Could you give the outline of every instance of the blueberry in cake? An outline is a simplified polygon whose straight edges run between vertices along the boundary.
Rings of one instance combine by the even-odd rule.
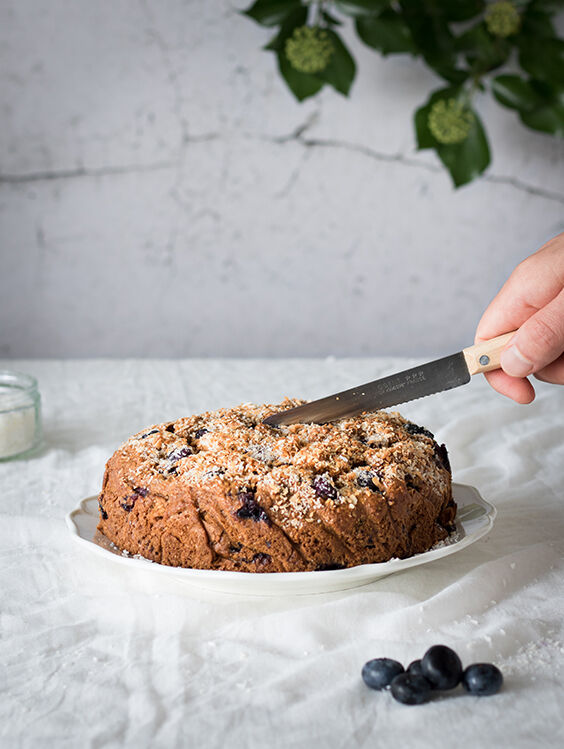
[[[452,496],[450,468],[445,446],[436,444],[431,433],[393,412],[373,412],[323,425],[307,424],[273,427],[262,424],[263,419],[274,412],[300,405],[302,401],[288,399],[278,405],[245,405],[197,415],[152,427],[128,439],[108,461],[99,498],[100,517],[98,529],[120,549],[166,565],[206,569],[264,572],[327,570],[403,558],[428,550],[453,530],[456,506]]]

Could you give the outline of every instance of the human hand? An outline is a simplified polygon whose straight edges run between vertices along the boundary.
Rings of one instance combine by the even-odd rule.
[[[529,403],[535,398],[535,391],[527,376],[532,374],[539,380],[557,384],[564,384],[564,232],[550,240],[542,248],[519,264],[483,314],[476,331],[475,342],[487,340],[511,330],[518,330],[501,354],[501,368],[485,375],[494,389],[520,403]]]

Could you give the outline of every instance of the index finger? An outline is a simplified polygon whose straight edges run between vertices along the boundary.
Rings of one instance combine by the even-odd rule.
[[[534,255],[520,263],[486,309],[477,327],[475,341],[488,340],[498,335],[517,329],[533,315],[554,299],[561,290],[562,286],[550,263],[538,262],[538,258]]]

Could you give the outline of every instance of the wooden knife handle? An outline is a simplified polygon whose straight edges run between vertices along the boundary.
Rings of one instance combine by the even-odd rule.
[[[500,359],[501,353],[516,332],[517,331],[513,331],[487,341],[484,341],[463,349],[463,353],[470,375],[486,372],[500,368]]]

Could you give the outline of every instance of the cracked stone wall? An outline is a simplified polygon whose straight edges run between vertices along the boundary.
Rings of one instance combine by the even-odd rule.
[[[415,356],[448,353],[471,342],[479,315],[516,263],[564,227],[564,143],[523,129],[514,115],[485,98],[477,103],[490,133],[494,159],[487,176],[456,193],[432,153],[416,153],[410,115],[440,81],[409,57],[382,58],[347,35],[360,69],[349,101],[330,91],[300,105],[294,101],[277,75],[273,56],[260,50],[269,34],[235,12],[246,3],[223,0],[116,0],[110,4],[80,0],[5,0],[0,7],[0,355],[7,357],[48,356],[274,356],[407,354]]]

